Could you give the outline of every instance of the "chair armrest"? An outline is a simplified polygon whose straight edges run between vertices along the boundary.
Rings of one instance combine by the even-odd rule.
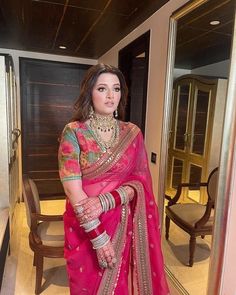
[[[171,201],[172,200],[171,196],[170,196],[166,194],[165,195],[165,199],[168,199],[166,200]]]
[[[32,217],[31,222],[31,231],[35,234],[33,235],[37,235],[37,227],[39,222],[42,221],[47,221],[45,222],[54,221],[62,221],[63,219],[63,215],[49,215],[34,213],[32,213],[31,216]]]
[[[31,239],[33,239],[35,243],[39,244],[38,245],[42,244],[41,238],[38,236],[38,232],[37,231],[38,225],[40,221],[44,221],[48,222],[53,221],[62,221],[63,219],[63,215],[47,215],[35,213],[31,213],[31,224],[30,233]]]
[[[33,213],[32,215],[34,216],[32,217],[38,221],[62,221],[63,219],[63,215],[49,215],[43,214]]]
[[[195,224],[195,228],[201,228],[209,219],[211,214],[211,210],[214,204],[213,202],[209,201],[209,198],[206,206],[206,210],[204,214],[201,219],[196,222]]]
[[[174,197],[170,199],[167,206],[170,206],[176,204],[180,197],[182,192],[182,188],[187,187],[193,187],[198,188],[203,187],[207,187],[208,183],[204,182],[200,182],[202,183],[181,183],[178,185],[176,193]]]

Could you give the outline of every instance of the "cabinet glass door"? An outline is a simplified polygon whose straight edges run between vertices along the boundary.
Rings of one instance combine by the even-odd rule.
[[[184,182],[198,183],[206,181],[207,177],[207,170],[208,152],[210,145],[214,113],[214,102],[213,97],[215,97],[216,82],[214,81],[198,78],[184,78],[175,84],[174,93],[174,98],[172,114],[172,127],[170,131],[170,137],[168,155],[167,189],[166,193],[170,195],[174,195],[179,183]],[[200,190],[193,187],[192,188],[183,190],[182,200],[189,198],[194,201],[204,203],[205,197]]]
[[[190,84],[187,84],[179,86],[178,91],[177,103],[176,108],[176,119],[175,117],[176,124],[175,133],[174,148],[180,150],[185,150],[186,146],[186,141],[187,127],[189,108],[189,104]]]
[[[197,89],[196,93],[194,106],[193,119],[193,128],[191,146],[191,152],[200,155],[204,155],[206,138],[206,134],[209,110],[210,92]]]

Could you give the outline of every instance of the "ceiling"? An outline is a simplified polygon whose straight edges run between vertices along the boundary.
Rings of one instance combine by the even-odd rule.
[[[191,69],[225,60],[230,59],[232,37],[235,11],[235,0],[211,0],[189,13],[178,21],[177,28],[176,53],[175,67],[180,68]],[[210,25],[210,21],[215,20],[220,21],[220,24],[214,26]]]
[[[96,59],[102,55],[161,7],[170,0],[47,0],[0,0],[0,48],[7,48],[30,51]],[[176,50],[176,67],[181,68],[191,69],[230,58],[230,54],[235,6],[235,0],[211,0],[180,19],[178,23]],[[218,27],[209,25],[209,20],[220,20]],[[67,46],[64,50],[58,46]]]
[[[0,48],[6,48],[72,56],[97,59],[161,7],[170,0],[68,0],[0,0]],[[66,49],[60,49],[59,46],[66,46]]]

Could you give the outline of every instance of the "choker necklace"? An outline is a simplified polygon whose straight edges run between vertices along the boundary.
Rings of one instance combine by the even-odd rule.
[[[116,124],[116,120],[113,116],[113,114],[112,114],[105,116],[99,115],[94,113],[90,119],[90,121],[93,126],[96,129],[102,132],[106,132],[114,129]]]
[[[118,122],[113,116],[113,114],[106,116],[99,115],[94,113],[90,118],[90,126],[92,130],[96,140],[101,147],[101,148],[105,150],[109,149],[114,146],[117,142],[119,137],[119,127]],[[111,136],[109,140],[105,141],[102,137],[100,133],[104,133],[108,132],[111,131]]]

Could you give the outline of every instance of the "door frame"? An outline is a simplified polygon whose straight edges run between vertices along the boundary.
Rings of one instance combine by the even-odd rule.
[[[234,20],[234,27],[232,41],[232,48],[230,62],[230,69],[228,82],[226,104],[222,143],[221,148],[221,153],[217,193],[216,197],[217,201],[215,210],[216,213],[214,225],[214,233],[211,252],[207,293],[208,295],[223,294],[225,281],[224,280],[226,260],[225,259],[227,246],[228,230],[230,225],[229,221],[233,220],[229,205],[233,202],[234,194],[233,190],[236,171],[235,165],[236,151],[235,153],[236,131],[236,62],[235,64],[236,56],[236,14]],[[208,0],[197,0],[186,4],[178,10],[170,17],[169,40],[166,77],[162,135],[159,181],[159,196],[163,196],[162,205],[159,209],[161,220],[163,220],[164,210],[164,197],[165,181],[164,177],[166,172],[167,146],[169,131],[171,108],[173,77],[173,71],[175,56],[176,39],[177,29],[177,22],[180,18],[207,1]],[[170,271],[166,269],[167,273],[176,289],[183,293],[184,291],[180,285],[175,281],[174,277]]]

